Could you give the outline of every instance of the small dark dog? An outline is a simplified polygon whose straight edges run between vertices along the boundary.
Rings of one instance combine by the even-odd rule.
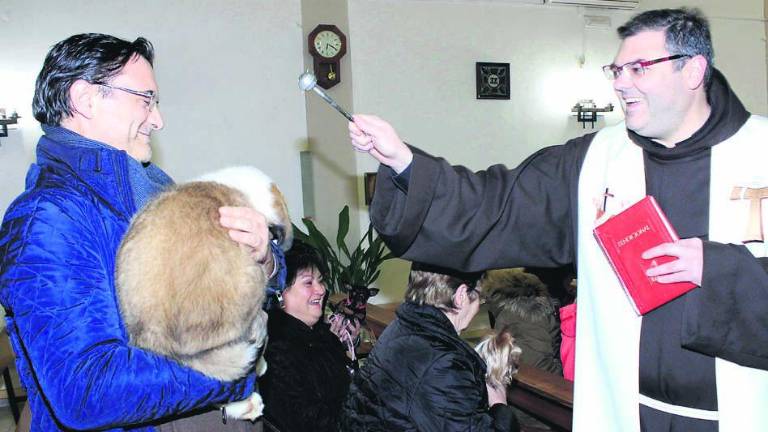
[[[348,353],[354,362],[356,360],[355,347],[355,342],[352,337],[350,332],[350,328],[357,326],[361,328],[365,326],[367,302],[369,298],[378,294],[379,289],[362,286],[351,286],[348,290],[348,297],[334,304],[330,304],[330,308],[333,312],[328,321],[332,324],[339,321],[342,321],[342,330],[339,336],[341,341],[346,345]]]
[[[335,315],[339,314],[345,319],[353,323],[358,322],[361,326],[365,325],[367,303],[369,298],[378,294],[379,288],[371,288],[363,286],[350,286],[348,292],[348,297],[335,304],[330,306]]]

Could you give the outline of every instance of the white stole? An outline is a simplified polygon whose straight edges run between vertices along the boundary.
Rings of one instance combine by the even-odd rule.
[[[645,174],[642,148],[630,141],[623,122],[600,131],[591,144],[580,173],[578,197],[578,259],[579,271],[573,430],[577,432],[616,431],[639,431],[639,346],[642,318],[635,314],[621,286],[592,234],[597,211],[605,203],[606,214],[614,214],[645,196]],[[734,186],[768,187],[768,171],[765,167],[768,156],[768,120],[753,115],[733,137],[713,147],[711,162],[709,240],[739,244],[748,224],[749,200],[736,201],[729,199]],[[716,363],[720,431],[768,430],[768,372],[745,367],[717,358]],[[756,256],[767,256],[766,243],[751,243],[749,249]],[[768,200],[763,201],[763,225],[768,230]],[[613,196],[604,200],[605,188]]]

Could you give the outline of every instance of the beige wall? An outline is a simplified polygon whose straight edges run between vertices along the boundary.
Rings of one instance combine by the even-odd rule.
[[[296,78],[304,67],[300,0],[221,1],[189,0],[116,0],[110,1],[0,0],[0,40],[3,46],[0,61],[0,105],[15,107],[23,117],[20,130],[12,131],[10,137],[0,139],[0,212],[22,190],[24,173],[32,157],[32,151],[41,131],[31,114],[31,101],[35,79],[50,45],[72,34],[84,32],[103,32],[130,39],[143,35],[154,43],[156,51],[155,71],[161,94],[161,110],[167,127],[154,136],[155,160],[177,180],[185,180],[221,166],[249,164],[262,168],[278,182],[288,199],[293,217],[303,214],[299,173],[299,150],[306,146],[307,132],[304,98],[296,84]]]
[[[350,149],[347,128],[347,120],[343,117],[313,92],[308,92],[305,97],[307,117],[308,149],[311,153],[314,175],[313,189],[307,192],[314,194],[315,214],[306,214],[315,220],[321,230],[334,241],[337,228],[338,214],[345,204],[350,205],[350,228],[349,245],[353,248],[359,238],[360,226],[357,171],[354,153]],[[349,111],[354,112],[352,92],[353,80],[350,66],[354,55],[355,43],[350,36],[346,0],[302,0],[303,41],[303,59],[306,70],[313,70],[313,60],[306,47],[308,34],[319,24],[334,24],[347,36],[348,46],[347,52],[340,62],[340,83],[326,91],[330,96]]]

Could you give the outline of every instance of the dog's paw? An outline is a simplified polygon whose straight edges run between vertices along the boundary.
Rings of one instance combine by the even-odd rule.
[[[229,418],[254,421],[263,414],[264,404],[261,396],[257,393],[252,393],[250,397],[244,400],[227,404],[224,408],[227,417]]]

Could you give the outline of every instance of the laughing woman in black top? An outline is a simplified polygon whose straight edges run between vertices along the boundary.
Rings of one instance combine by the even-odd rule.
[[[269,338],[265,354],[268,365],[267,373],[259,380],[259,389],[265,403],[264,422],[266,431],[293,432],[315,431],[319,432],[334,431],[341,405],[347,393],[350,381],[351,362],[345,353],[345,347],[322,319],[325,290],[321,270],[325,268],[314,249],[297,240],[291,250],[286,253],[287,287],[283,294],[282,306],[277,304],[269,311],[268,330]]]

